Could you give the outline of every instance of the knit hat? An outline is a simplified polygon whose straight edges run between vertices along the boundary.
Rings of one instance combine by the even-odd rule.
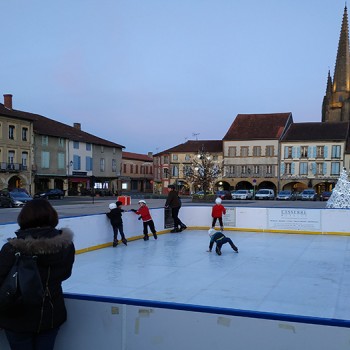
[[[110,211],[111,210],[117,208],[117,207],[116,203],[110,203],[109,206]]]
[[[118,208],[120,206],[124,204],[120,201],[118,201],[115,203]]]
[[[146,204],[146,201],[144,200],[139,200],[138,203],[140,204],[141,203]]]
[[[221,204],[222,202],[221,198],[217,197],[215,201],[216,204]]]
[[[214,234],[215,234],[216,230],[212,228],[208,230],[208,233],[210,237]]]
[[[175,185],[168,185],[168,188],[173,189],[175,189]]]

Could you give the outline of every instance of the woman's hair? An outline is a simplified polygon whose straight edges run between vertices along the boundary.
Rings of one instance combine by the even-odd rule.
[[[26,203],[19,214],[17,220],[18,224],[22,230],[30,228],[43,227],[56,227],[58,223],[58,215],[56,211],[52,206],[48,200],[44,199],[35,199]]]

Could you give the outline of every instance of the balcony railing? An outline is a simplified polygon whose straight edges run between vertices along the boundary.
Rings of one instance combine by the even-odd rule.
[[[0,172],[12,172],[17,173],[23,171],[27,171],[28,169],[28,167],[27,166],[20,163],[13,163],[1,162],[0,165]]]

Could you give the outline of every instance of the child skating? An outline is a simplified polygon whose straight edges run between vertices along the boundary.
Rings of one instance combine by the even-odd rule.
[[[212,208],[212,227],[214,230],[216,222],[218,219],[219,221],[221,231],[223,231],[224,227],[223,226],[223,221],[222,216],[226,214],[226,210],[224,206],[221,204],[222,202],[221,198],[216,198],[215,203],[216,203]]]
[[[225,236],[223,233],[212,228],[208,230],[208,233],[210,237],[210,242],[208,252],[211,252],[213,247],[214,243],[216,243],[216,248],[215,250],[218,255],[222,255],[221,250],[223,244],[228,243],[229,243],[232,249],[237,253],[238,253],[238,249],[234,244],[230,238]]]
[[[130,210],[136,213],[134,214],[140,215],[143,222],[143,227],[144,241],[145,241],[149,240],[148,231],[148,227],[149,227],[153,235],[154,239],[157,239],[157,236],[154,223],[152,218],[148,207],[145,201],[141,199],[138,203],[139,204],[139,208],[138,210],[132,209]]]
[[[109,219],[113,229],[114,236],[113,243],[113,247],[116,247],[118,244],[118,232],[120,233],[122,242],[126,245],[127,245],[127,241],[125,237],[123,229],[122,212],[125,212],[124,211],[121,207],[123,202],[117,201],[118,202],[109,204],[110,213],[106,213],[106,214]]]

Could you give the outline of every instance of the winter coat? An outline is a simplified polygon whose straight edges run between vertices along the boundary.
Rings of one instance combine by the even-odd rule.
[[[117,226],[123,223],[122,218],[122,212],[124,212],[124,210],[120,208],[116,207],[118,208],[113,209],[108,213],[106,213],[107,216],[110,220],[112,226]]]
[[[215,218],[221,218],[223,217],[221,216],[226,214],[226,210],[224,206],[221,204],[215,204],[212,208],[212,217]]]
[[[24,255],[36,255],[38,268],[44,288],[48,285],[49,295],[46,295],[41,306],[15,306],[8,311],[0,311],[0,328],[17,332],[38,332],[58,327],[64,323],[67,317],[61,283],[70,277],[75,256],[75,248],[73,242],[73,233],[68,229],[58,230],[54,228],[47,227],[45,228],[39,228],[16,231],[17,238],[10,239],[3,246],[0,252],[0,285],[2,284],[15,260],[15,253],[19,251]]]
[[[144,205],[143,205],[135,212],[135,214],[141,215],[142,221],[145,222],[152,220],[152,219],[148,206]]]
[[[181,207],[181,203],[180,199],[178,195],[178,191],[174,190],[171,190],[168,194],[167,201],[166,199],[165,207],[175,208],[180,207]]]

